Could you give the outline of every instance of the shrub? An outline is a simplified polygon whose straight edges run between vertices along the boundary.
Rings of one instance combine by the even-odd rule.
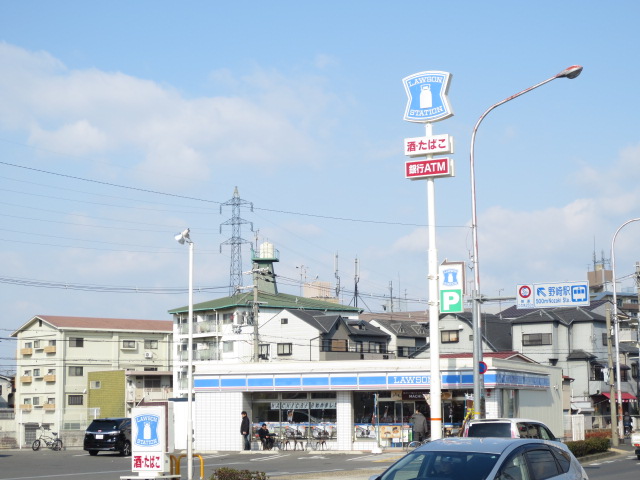
[[[610,438],[593,437],[595,438],[589,438],[583,441],[574,441],[565,443],[575,457],[581,457],[596,453],[606,452],[610,447]]]
[[[248,470],[238,470],[230,468],[224,467],[215,470],[211,476],[209,480],[267,480],[268,478],[264,472],[260,472],[256,471],[252,472]]]

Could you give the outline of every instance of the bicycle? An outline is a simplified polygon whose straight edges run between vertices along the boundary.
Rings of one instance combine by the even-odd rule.
[[[407,449],[414,449],[431,441],[430,437],[427,437],[422,440],[416,440],[412,441],[407,444]]]
[[[51,432],[52,437],[45,434],[45,429],[42,429],[42,432],[39,438],[35,440],[32,444],[32,450],[37,451],[39,450],[43,443],[47,447],[54,451],[58,451],[62,450],[63,446],[62,440],[58,438],[56,432]]]

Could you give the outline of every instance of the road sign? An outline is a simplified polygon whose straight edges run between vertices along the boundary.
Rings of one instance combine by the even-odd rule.
[[[484,374],[487,372],[488,368],[487,364],[485,362],[481,361],[480,361],[478,365],[478,370],[480,374]]]
[[[454,176],[454,163],[452,159],[446,157],[444,158],[418,160],[413,160],[405,162],[405,178],[414,180],[432,177]]]
[[[453,115],[453,112],[449,104],[447,96],[451,74],[447,72],[437,71],[426,71],[414,74],[404,78],[403,82],[408,97],[408,101],[404,117],[404,120],[414,122],[425,123],[443,120]]]
[[[460,313],[464,311],[463,298],[464,277],[463,273],[464,263],[455,263],[451,264],[444,264],[439,267],[440,313]]]
[[[587,306],[590,304],[589,295],[589,286],[587,281],[580,281],[578,282],[561,282],[517,285],[516,300],[516,306],[519,309],[534,308],[546,308]]]
[[[404,154],[407,156],[413,157],[431,154],[454,154],[453,137],[447,134],[443,134],[441,135],[435,135],[427,137],[416,137],[404,139]]]

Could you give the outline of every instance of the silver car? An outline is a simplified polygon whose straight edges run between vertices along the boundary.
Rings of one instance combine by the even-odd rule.
[[[436,440],[422,446],[406,455],[380,475],[372,476],[370,480],[546,480],[588,480],[588,476],[580,464],[565,446],[556,442],[536,439],[488,438],[457,437]]]

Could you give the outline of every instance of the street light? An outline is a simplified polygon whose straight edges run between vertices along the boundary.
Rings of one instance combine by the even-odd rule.
[[[618,437],[621,438],[623,430],[622,413],[621,380],[619,348],[619,328],[617,302],[616,276],[615,265],[615,252],[614,248],[616,238],[621,229],[632,222],[640,221],[640,218],[633,218],[622,224],[616,231],[612,239],[611,248],[611,253],[613,284],[613,309],[614,331],[614,337],[616,364],[615,366],[616,372],[616,404],[616,414],[618,418]],[[612,410],[612,417],[614,413]]]
[[[482,351],[482,340],[480,310],[482,299],[480,292],[480,281],[478,245],[475,175],[474,150],[477,129],[488,113],[499,106],[554,80],[560,78],[574,79],[581,73],[583,67],[575,65],[569,67],[556,75],[546,80],[517,93],[491,106],[480,116],[473,129],[470,150],[470,169],[472,212],[472,235],[473,251],[472,266],[474,273],[474,289],[472,293],[473,347],[473,376],[474,386],[473,390],[474,400],[474,418],[480,418],[482,409],[481,400],[483,396],[482,379],[479,370],[479,365],[483,358]]]
[[[187,446],[188,470],[187,479],[192,480],[193,476],[193,427],[192,422],[193,384],[193,351],[192,347],[193,339],[193,252],[194,244],[190,238],[190,229],[188,228],[175,236],[176,241],[182,245],[186,242],[189,246],[189,275],[188,298],[188,370],[187,381],[188,385],[187,404]]]

